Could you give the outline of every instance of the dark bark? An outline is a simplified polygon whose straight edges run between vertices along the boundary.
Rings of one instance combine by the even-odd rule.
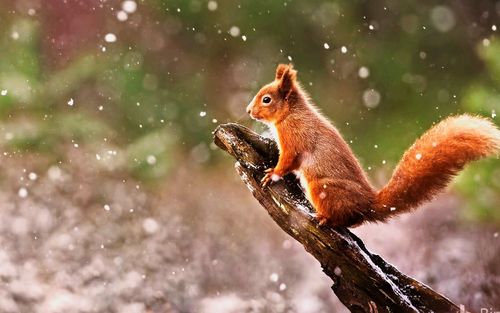
[[[247,128],[237,124],[223,124],[214,131],[214,141],[217,146],[226,151],[237,160],[236,169],[242,179],[254,196],[282,229],[303,245],[305,249],[319,261],[324,271],[333,281],[332,289],[343,304],[353,312],[459,312],[459,308],[449,300],[425,285],[401,273],[394,267],[386,262],[380,257],[368,251],[361,240],[344,227],[335,229],[325,226],[320,227],[314,217],[313,210],[293,176],[289,175],[284,179],[265,188],[261,187],[260,180],[263,176],[263,170],[277,163],[278,151],[274,141],[262,137]]]

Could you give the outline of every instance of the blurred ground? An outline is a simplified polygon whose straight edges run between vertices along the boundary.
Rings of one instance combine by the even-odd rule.
[[[219,167],[200,173],[197,167],[184,167],[177,169],[171,178],[152,192],[149,186],[136,183],[119,171],[95,169],[95,156],[81,148],[68,153],[69,164],[34,162],[30,156],[4,157],[0,159],[1,186],[0,249],[0,312],[120,312],[125,313],[148,312],[298,312],[302,313],[345,312],[329,288],[331,282],[322,273],[319,264],[299,245],[285,235],[251,196],[235,174],[222,174]],[[355,230],[365,241],[369,249],[378,253],[404,272],[430,285],[456,302],[477,310],[484,306],[500,307],[499,236],[492,228],[459,225],[457,221],[457,201],[451,197],[442,197],[431,206],[383,225],[368,225]]]

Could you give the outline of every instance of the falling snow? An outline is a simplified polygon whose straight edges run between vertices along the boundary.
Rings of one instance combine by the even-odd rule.
[[[145,232],[149,234],[153,234],[157,232],[159,228],[159,224],[158,223],[155,219],[151,218],[145,218],[142,225]]]
[[[129,0],[127,0],[122,2],[122,10],[125,12],[130,14],[135,12],[137,8],[137,4],[135,1]]]
[[[240,34],[240,28],[236,26],[232,26],[229,31],[229,34],[233,37],[238,37]]]
[[[243,110],[260,83],[275,77],[269,64],[293,62],[299,73],[298,78],[319,108],[346,129],[347,142],[354,143],[372,179],[388,178],[396,162],[393,141],[402,130],[411,135],[458,108],[496,117],[498,73],[491,70],[498,61],[498,25],[495,3],[466,11],[473,5],[425,4],[416,11],[404,5],[381,7],[348,2],[326,2],[318,6],[291,0],[272,8],[265,4],[228,3],[214,0],[156,4],[143,1],[103,1],[88,11],[69,1],[56,10],[34,1],[17,1],[13,8],[2,6],[5,14],[2,53],[5,75],[0,75],[0,103],[3,115],[0,131],[3,212],[0,228],[4,242],[0,251],[0,277],[5,286],[0,292],[0,312],[108,312],[141,313],[163,308],[187,312],[287,312],[316,313],[342,310],[319,266],[313,266],[300,244],[271,227],[248,227],[248,221],[260,221],[259,210],[249,210],[255,205],[234,182],[234,173],[219,171],[217,149],[209,136],[218,123],[237,122],[259,129]],[[408,274],[432,278],[455,299],[469,303],[492,302],[485,289],[498,280],[489,267],[496,262],[499,232],[488,227],[462,230],[464,221],[455,222],[456,207],[445,201],[437,204],[441,210],[387,225],[368,225],[357,230],[368,246],[392,256],[401,267],[413,269],[417,259],[421,269]],[[476,166],[492,175],[464,174],[464,179],[487,185],[480,202],[496,204],[496,165],[485,162]],[[307,33],[290,32],[273,24],[307,26]],[[242,255],[255,277],[242,275]],[[388,245],[382,226],[397,234]],[[234,218],[235,208],[244,210],[246,219]],[[301,12],[310,12],[313,19],[300,20]],[[475,53],[450,54],[459,47]],[[452,258],[454,266],[435,266]],[[413,160],[429,160],[416,152]],[[201,284],[209,269],[209,284]],[[481,260],[467,273],[472,260]],[[254,240],[264,233],[269,241]],[[335,275],[342,275],[341,267],[335,267]],[[347,16],[345,12],[360,12],[364,14]],[[476,242],[488,242],[477,250]],[[477,275],[487,282],[469,279]],[[385,207],[393,213],[401,208]],[[445,232],[436,238],[436,229]]]
[[[456,21],[454,12],[448,7],[443,5],[444,6],[437,6],[432,9],[431,14],[431,18],[433,25],[438,31],[443,32],[449,32],[455,25]]]
[[[128,18],[128,14],[124,11],[118,11],[116,15],[118,20],[121,21],[126,21]]]
[[[149,155],[146,160],[149,165],[153,165],[156,164],[157,160],[155,156],[153,155]]]
[[[209,1],[208,2],[207,7],[209,11],[213,11],[217,10],[218,6],[218,3],[215,1],[211,1],[213,0]]]
[[[363,66],[359,68],[358,72],[358,76],[361,78],[365,79],[369,77],[370,73],[368,68],[364,66]]]
[[[61,169],[57,166],[51,166],[48,170],[47,172],[49,179],[53,180],[51,181],[56,181],[61,179],[62,177],[62,173]]]
[[[109,43],[113,43],[117,41],[117,38],[115,34],[111,33],[107,33],[104,38],[105,41]]]
[[[334,269],[334,273],[336,276],[340,276],[342,273],[341,269],[339,268],[341,267],[335,267]]]
[[[18,196],[21,198],[26,198],[28,196],[28,192],[26,188],[22,187],[18,190]]]
[[[277,282],[279,279],[279,275],[276,273],[272,273],[269,278],[271,282]]]
[[[362,96],[363,102],[367,108],[374,108],[378,106],[380,102],[381,98],[380,93],[374,89],[369,89],[365,91],[364,92]]]

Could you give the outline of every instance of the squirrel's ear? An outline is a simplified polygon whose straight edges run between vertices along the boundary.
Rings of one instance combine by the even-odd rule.
[[[290,67],[290,66],[286,64],[279,64],[276,69],[276,74],[275,78],[276,80],[280,80],[282,78],[284,71]]]
[[[280,92],[283,96],[286,99],[295,86],[296,82],[296,78],[297,72],[294,70],[292,65],[283,65],[283,67],[280,65],[277,70],[276,76],[278,81],[279,81],[278,86]],[[279,72],[282,68],[284,72],[280,73]],[[278,74],[280,74],[280,76],[278,79]]]

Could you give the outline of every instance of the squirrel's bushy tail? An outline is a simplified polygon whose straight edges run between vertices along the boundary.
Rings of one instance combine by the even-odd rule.
[[[500,131],[489,119],[468,115],[460,115],[447,118],[430,129],[425,133],[406,151],[394,172],[388,184],[376,194],[373,209],[374,220],[384,220],[390,216],[405,212],[415,208],[423,202],[429,200],[446,186],[450,181],[467,163],[491,155],[500,153]]]

